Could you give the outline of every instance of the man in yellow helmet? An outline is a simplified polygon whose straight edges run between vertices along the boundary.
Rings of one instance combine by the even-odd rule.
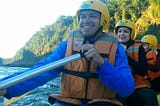
[[[139,106],[140,103],[143,106],[158,106],[158,102],[157,97],[155,91],[151,89],[150,82],[148,74],[148,66],[145,49],[144,47],[144,43],[140,41],[135,40],[135,27],[134,23],[128,20],[124,20],[126,21],[119,21],[115,26],[115,32],[119,40],[125,48],[128,59],[129,65],[130,67],[135,80],[135,85],[136,89],[131,95],[126,98],[126,100],[121,98],[119,95],[116,97],[123,101],[124,100],[126,101],[127,106]]]
[[[35,88],[58,76],[62,71],[61,88],[61,94],[54,94],[50,95],[49,101],[54,105],[51,106],[75,106],[79,105],[100,106],[123,106],[119,101],[115,99],[115,92],[123,97],[130,95],[134,90],[134,80],[131,74],[127,59],[125,52],[123,48],[118,41],[118,39],[113,36],[109,35],[106,32],[108,28],[110,20],[109,12],[106,5],[101,2],[102,1],[96,0],[88,0],[84,1],[77,12],[78,22],[80,28],[75,30],[71,31],[67,40],[62,42],[61,43],[48,58],[43,60],[35,65],[32,69],[41,66],[42,64],[46,64],[60,59],[74,54],[75,53],[81,53],[82,57],[80,60],[73,62],[67,64],[54,70],[49,71],[35,77],[13,86],[6,89],[7,93],[4,96],[7,98],[11,98],[15,96],[18,96]]]

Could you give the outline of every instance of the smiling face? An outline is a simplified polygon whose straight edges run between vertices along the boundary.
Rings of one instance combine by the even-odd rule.
[[[81,12],[80,10],[79,19],[79,25],[83,35],[85,35],[87,37],[91,37],[96,33],[100,26],[100,13],[96,11],[90,10],[82,10]]]
[[[117,33],[118,38],[121,43],[126,43],[130,40],[131,30],[129,28],[125,27],[119,27]]]

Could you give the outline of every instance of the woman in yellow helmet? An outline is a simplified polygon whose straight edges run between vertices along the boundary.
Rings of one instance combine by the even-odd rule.
[[[158,41],[156,36],[154,35],[146,35],[140,40],[144,43],[144,47],[146,51],[146,53],[148,64],[148,68],[149,68],[148,72],[149,76],[151,79],[151,88],[155,90],[158,94],[160,91],[160,58],[157,46],[158,45]]]
[[[128,20],[125,21],[119,21],[115,26],[115,33],[120,41],[124,47],[128,56],[129,67],[130,65],[132,72],[132,73],[134,77],[135,81],[135,85],[136,89],[129,97],[126,98],[125,97],[127,106],[136,106],[140,104],[147,106],[158,106],[158,102],[157,97],[155,91],[151,89],[149,77],[147,72],[148,70],[148,66],[145,49],[144,50],[143,43],[143,42],[136,40],[135,39],[135,27],[134,23]],[[124,100],[123,98],[119,97],[117,98],[122,98],[120,99]]]

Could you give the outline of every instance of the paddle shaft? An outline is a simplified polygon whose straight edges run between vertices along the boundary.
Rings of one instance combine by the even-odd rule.
[[[82,56],[78,53],[73,55],[72,55],[56,61],[45,65],[34,69],[32,70],[30,70],[18,75],[5,80],[0,82],[0,90],[3,89],[4,89],[19,83],[23,81],[31,78],[40,74],[56,68],[64,65],[70,62],[72,62],[80,59],[81,57]]]

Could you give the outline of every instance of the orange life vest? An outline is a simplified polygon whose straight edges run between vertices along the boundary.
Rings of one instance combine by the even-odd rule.
[[[66,73],[65,71],[63,74],[62,73],[61,85],[61,89],[62,93],[60,94],[52,94],[51,96],[61,101],[62,101],[78,105],[79,104],[81,104],[83,99],[88,100],[87,103],[89,104],[95,102],[109,102],[121,106],[122,104],[113,97],[115,97],[115,93],[111,90],[103,85],[101,81],[97,78],[84,78]],[[115,56],[117,48],[118,39],[112,36],[110,36],[105,33],[103,33],[96,41],[94,44],[95,47],[98,52],[104,56],[104,59],[108,60],[110,63],[114,65],[115,60]],[[71,62],[64,66],[64,68],[65,70],[69,70],[75,72],[86,72],[89,74],[96,74],[96,72],[95,70],[97,66],[96,63],[87,61],[83,56],[80,60],[73,62]],[[69,37],[68,40],[66,55],[66,57],[74,54],[74,52],[80,52],[80,48],[81,46],[84,42],[84,38],[80,31],[79,30],[75,30],[71,32]],[[88,43],[90,42],[85,42]]]
[[[154,51],[149,51],[147,54],[147,58],[148,62],[149,66],[148,64],[149,69],[148,72],[149,76],[151,79],[151,88],[155,90],[156,92],[160,92],[160,65],[159,67],[160,63],[160,58],[159,54],[158,54]]]
[[[143,45],[143,43],[139,41],[135,41],[133,45],[129,46],[126,50],[128,56],[129,56],[134,60],[137,62],[138,62],[139,56],[139,47]],[[143,77],[139,75],[134,73],[134,74],[133,74],[135,81],[135,86],[136,88],[149,87],[151,86],[149,80],[148,81],[149,77],[148,75],[147,75]],[[131,67],[131,66],[130,64],[131,70],[134,72],[134,70],[132,69],[135,69]]]
[[[154,64],[158,61],[156,61],[157,57],[157,54],[153,51],[149,51],[146,56],[147,56],[148,64]],[[151,80],[156,79],[154,78],[160,77],[160,71],[156,72],[151,71],[153,70],[148,70],[149,78],[150,76]],[[159,64],[160,66],[160,63]]]

